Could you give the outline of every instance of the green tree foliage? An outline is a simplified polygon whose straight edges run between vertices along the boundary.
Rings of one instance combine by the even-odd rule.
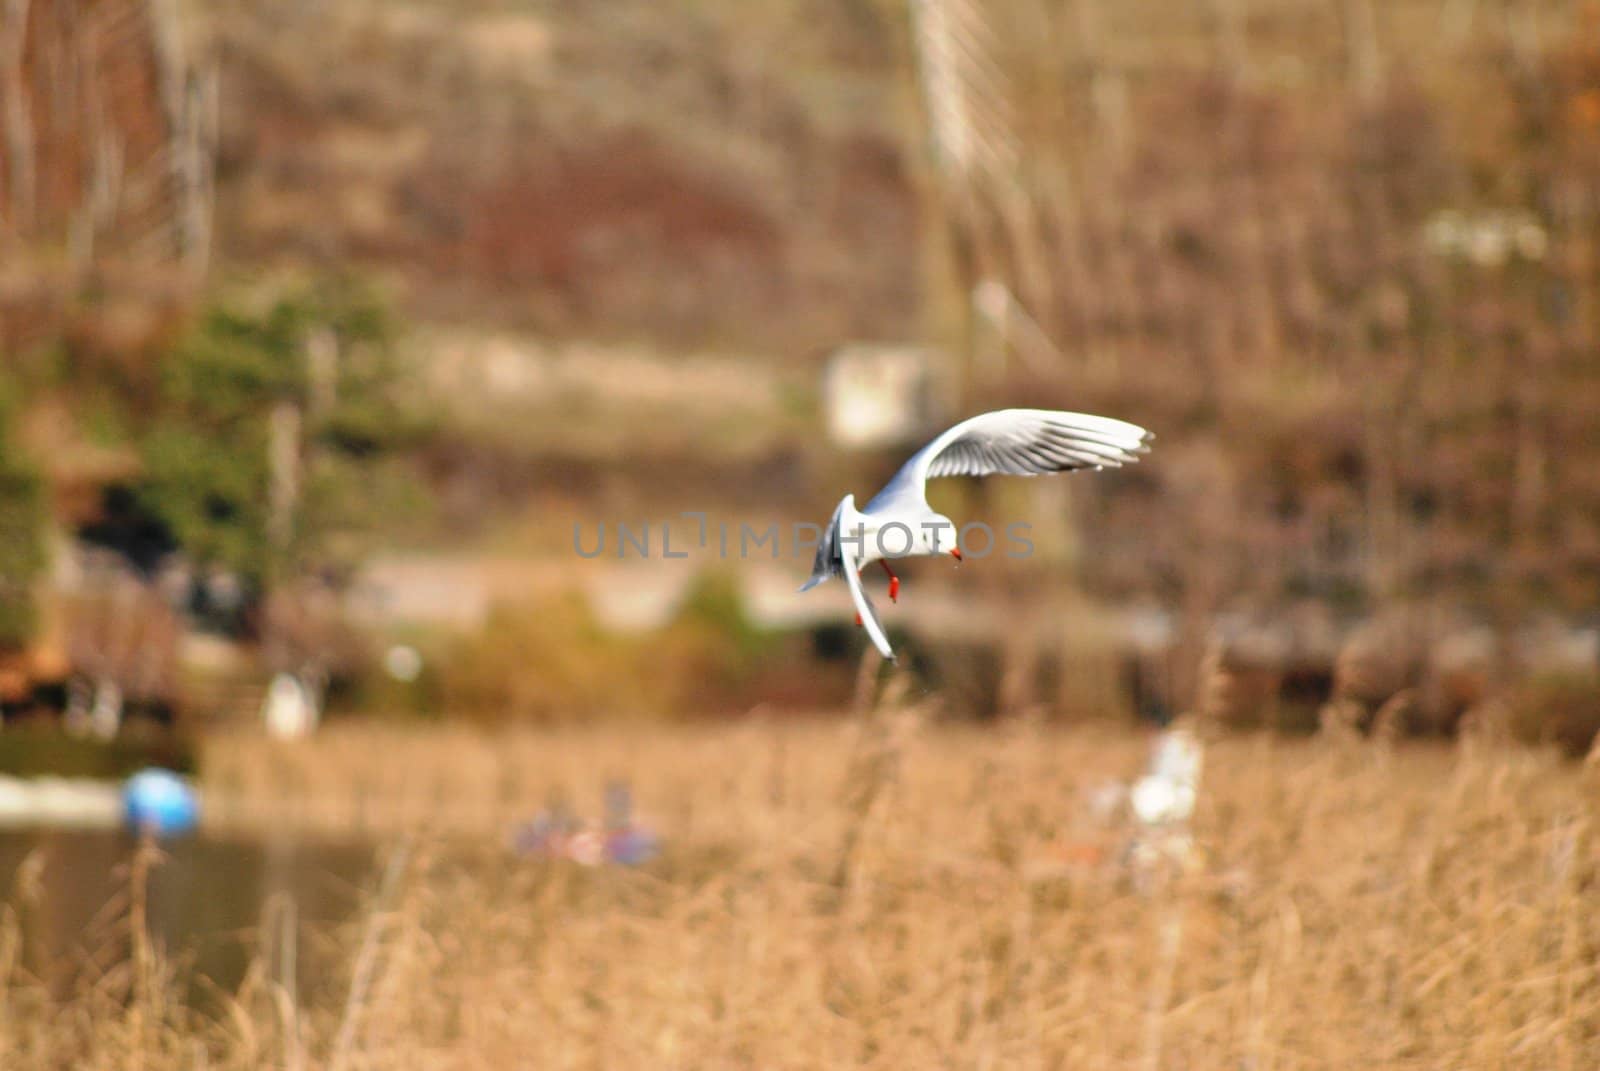
[[[17,449],[11,427],[14,410],[4,382],[0,382],[0,647],[21,645],[32,635],[37,621],[33,584],[48,562],[44,539],[47,505],[43,483],[39,473]]]
[[[225,567],[257,587],[287,573],[349,565],[365,546],[365,537],[391,517],[391,507],[417,498],[399,453],[423,430],[398,401],[401,372],[391,321],[373,293],[353,283],[338,282],[289,293],[261,309],[222,304],[209,310],[164,363],[157,410],[141,445],[147,471],[141,494],[146,505],[169,525],[181,546],[197,562]],[[286,402],[301,413],[300,491],[289,545],[279,553],[268,536],[272,476],[269,449],[271,414]],[[326,353],[321,382],[312,351],[319,341]]]

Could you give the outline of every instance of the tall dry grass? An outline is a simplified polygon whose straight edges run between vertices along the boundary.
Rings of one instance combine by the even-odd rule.
[[[213,742],[206,766],[213,821],[369,830],[395,845],[366,915],[326,939],[343,950],[339,997],[299,1007],[289,981],[258,968],[212,1012],[194,1013],[175,997],[181,972],[147,946],[71,1000],[55,1003],[18,973],[14,917],[0,944],[0,1066],[98,1068],[868,1067],[1275,1068],[1589,1068],[1600,1053],[1594,782],[1550,756],[1470,744],[1458,750],[1391,748],[1334,737],[1302,742],[1236,737],[1212,742],[1194,830],[1199,854],[1167,883],[1134,882],[1118,863],[1119,830],[1089,821],[1083,794],[1103,779],[1138,771],[1146,742],[1131,734],[1065,733],[1022,722],[990,731],[925,726],[915,711],[863,722],[481,735],[461,730],[339,729],[292,749],[240,737]],[[630,777],[642,809],[669,838],[665,856],[640,870],[594,870],[514,859],[504,848],[507,825],[560,791],[594,812],[606,775]]]

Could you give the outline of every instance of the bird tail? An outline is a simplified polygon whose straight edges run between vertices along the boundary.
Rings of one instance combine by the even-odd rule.
[[[827,580],[831,578],[831,574],[824,572],[814,574],[797,590],[801,593],[808,591]]]
[[[843,565],[840,549],[839,537],[841,521],[846,505],[853,504],[853,496],[848,495],[841,499],[828,524],[821,534],[814,559],[812,574],[805,584],[798,589],[804,593],[831,578],[843,576]]]

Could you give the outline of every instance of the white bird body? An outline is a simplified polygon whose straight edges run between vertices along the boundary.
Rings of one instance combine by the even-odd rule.
[[[837,515],[837,527],[841,538],[857,545],[855,559],[859,568],[880,560],[947,553],[956,547],[957,533],[952,520],[934,511],[924,503],[921,511],[887,509],[872,503],[865,512],[856,508],[853,495],[847,495],[841,501]]]
[[[914,454],[862,511],[856,508],[853,494],[843,497],[820,539],[811,577],[800,590],[805,591],[834,576],[842,576],[848,584],[862,624],[880,653],[891,662],[895,657],[857,574],[873,561],[883,561],[890,576],[891,600],[898,596],[898,580],[887,566],[888,559],[949,553],[961,559],[957,527],[949,518],[933,510],[926,500],[926,480],[945,476],[1006,474],[1030,476],[1086,468],[1101,469],[1131,463],[1147,451],[1152,435],[1142,427],[1116,419],[1071,412],[1030,409],[1008,409],[982,414],[953,426]]]

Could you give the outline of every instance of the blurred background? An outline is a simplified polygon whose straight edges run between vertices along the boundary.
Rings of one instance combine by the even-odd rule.
[[[1600,815],[1600,149],[1600,2],[1563,0],[0,0],[0,1063],[11,1066],[356,1068],[526,1066],[532,1052],[562,1066],[1581,1067],[1600,1044]],[[1138,466],[1048,480],[937,481],[933,505],[1002,535],[986,554],[905,562],[898,606],[868,574],[906,672],[882,671],[840,583],[798,595],[812,560],[796,526],[824,524],[843,493],[870,496],[926,438],[966,415],[1006,406],[1063,408],[1133,420],[1159,436]],[[129,830],[173,834],[159,857]],[[1033,553],[1006,554],[1021,523]]]
[[[119,769],[208,730],[261,724],[290,737],[339,714],[524,724],[839,709],[851,700],[863,647],[840,584],[798,598],[810,560],[789,526],[824,522],[841,493],[869,494],[923,438],[966,414],[1007,405],[1071,408],[1134,420],[1160,436],[1144,464],[1111,474],[936,488],[934,502],[961,518],[1032,525],[1033,556],[914,564],[889,626],[949,715],[1165,721],[1187,710],[1233,725],[1308,731],[1326,720],[1443,735],[1470,717],[1583,752],[1600,717],[1600,6],[1543,0],[1214,0],[1186,5],[1078,0],[753,0],[316,3],[240,0],[8,0],[0,33],[0,696],[10,769]],[[716,552],[716,534],[777,525],[781,551]],[[649,556],[619,542],[618,524],[649,531]],[[687,559],[662,557],[666,528]]]

